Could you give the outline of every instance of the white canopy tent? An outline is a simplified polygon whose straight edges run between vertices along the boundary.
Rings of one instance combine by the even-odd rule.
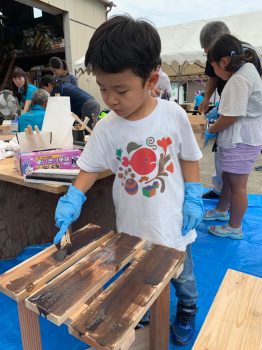
[[[232,34],[239,38],[241,40],[249,43],[256,47],[260,54],[262,51],[262,11],[259,12],[242,14],[226,17],[212,19],[196,21],[188,23],[171,26],[162,27],[158,28],[162,43],[162,51],[161,55],[162,59],[163,69],[170,77],[176,77],[177,80],[181,80],[182,77],[188,78],[194,75],[203,75],[205,66],[206,58],[203,54],[203,50],[200,45],[199,38],[200,32],[204,25],[209,22],[215,20],[221,20],[227,24]],[[82,71],[83,72],[85,68],[84,63],[84,56],[74,63],[76,72]]]
[[[220,20],[226,23],[230,30],[232,35],[234,35],[241,40],[249,43],[256,47],[260,55],[262,48],[262,11],[254,13],[249,13],[219,18],[198,21],[172,26],[162,27],[158,28],[162,43],[162,51],[161,55],[163,64],[163,68],[169,76],[188,76],[203,73],[203,67],[205,66],[206,58],[199,42],[200,31],[206,23],[216,20]]]

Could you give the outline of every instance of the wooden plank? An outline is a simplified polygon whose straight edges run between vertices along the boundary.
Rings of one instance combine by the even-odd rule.
[[[135,333],[135,340],[133,344],[131,346],[129,350],[150,350],[149,331],[150,327],[148,326],[144,327],[146,328],[136,330]]]
[[[112,238],[85,257],[69,268],[65,272],[54,279],[38,292],[26,300],[26,306],[35,312],[41,314],[49,320],[60,326],[75,310],[76,310],[88,299],[92,297],[101,287],[113,277],[117,271],[126,265],[145,244],[145,241],[139,238],[122,233],[117,233]]]
[[[139,329],[135,331],[135,340],[134,342],[129,349],[130,350],[150,350],[149,335],[149,326],[144,327],[146,328]],[[88,348],[88,350],[97,350],[94,348]]]
[[[125,340],[126,335],[135,328],[141,318],[162,292],[184,260],[185,254],[174,249],[158,245],[153,245],[151,250],[142,258],[131,272],[127,271],[94,301],[87,310],[80,314],[78,318],[69,325],[69,332],[79,337],[88,344],[98,349],[120,349]]]
[[[99,291],[90,298],[84,303],[76,310],[72,313],[70,314],[68,318],[64,323],[68,325],[78,318],[81,313],[85,312],[91,303],[92,302],[98,297],[101,292],[102,294],[103,289],[101,289],[99,293]],[[145,256],[146,252],[145,250],[137,250],[135,257],[136,258],[131,259],[129,268],[125,271],[125,275],[126,275],[132,271],[136,266],[141,259]],[[77,333],[73,334],[77,337],[78,334]],[[80,340],[82,339],[80,338],[79,338]]]
[[[22,301],[17,304],[18,309],[19,321],[23,347],[24,350],[41,350],[42,348],[41,336],[40,332],[40,328],[38,316],[30,310],[25,307],[25,303],[26,302]]]
[[[20,185],[27,187],[34,188],[42,191],[59,194],[62,193],[66,192],[68,190],[68,186],[60,185],[39,184],[33,183],[24,182],[24,178],[23,177],[15,167],[14,164],[14,159],[12,156],[11,158],[7,158],[0,161],[0,180],[2,180]],[[112,175],[112,171],[107,170],[99,175],[97,180],[102,179],[111,175]]]
[[[170,288],[168,284],[154,303],[151,308],[150,323],[150,350],[160,350],[168,349],[169,337],[169,324],[170,292]]]
[[[210,349],[215,350],[262,350],[262,278],[258,278],[244,273],[228,269],[213,303],[193,347],[194,350]]]
[[[47,282],[59,274],[84,256],[89,253],[112,236],[113,236],[114,232],[96,225],[89,224],[77,231],[72,236],[72,248],[70,254],[61,262],[57,262],[54,257],[54,254],[58,249],[53,245],[34,256],[11,269],[0,276],[0,291],[17,301],[22,300],[34,293]]]

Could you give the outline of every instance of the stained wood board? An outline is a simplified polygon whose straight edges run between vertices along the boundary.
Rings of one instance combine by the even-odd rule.
[[[135,327],[144,314],[148,310],[164,289],[175,274],[177,270],[183,262],[185,254],[174,249],[158,245],[153,245],[151,250],[143,257],[132,271],[128,274],[128,270],[123,274],[106,290],[74,321],[69,326],[69,333],[81,338],[83,341],[99,350],[105,349],[109,350],[114,349],[121,349],[121,345],[125,342],[126,338]]]
[[[74,321],[78,318],[80,314],[84,313],[92,302],[96,299],[103,290],[101,290],[100,293],[98,292],[95,294],[84,303],[76,310],[72,313],[70,315],[66,321],[64,323],[68,325]],[[130,273],[134,269],[141,259],[145,256],[146,252],[145,250],[137,250],[135,257],[135,258],[130,261],[131,264],[125,272],[125,276]],[[81,339],[82,338],[78,337],[78,333],[75,333],[74,336],[79,338],[81,341]]]
[[[118,233],[102,245],[97,248],[88,255],[69,268],[63,273],[51,281],[43,288],[38,292],[26,300],[26,306],[33,311],[42,315],[57,325],[61,325],[64,321],[88,299],[89,299],[123,267],[144,247],[145,241],[137,237],[122,233]]]
[[[193,350],[262,350],[262,278],[255,277],[244,273],[228,269],[213,303],[193,347]]]
[[[11,269],[0,276],[0,291],[17,301],[21,301],[35,292],[46,283],[93,250],[114,235],[114,232],[96,225],[89,224],[77,231],[71,236],[72,245],[72,249],[70,253],[62,262],[57,262],[54,257],[54,253],[58,250],[54,244],[41,252]]]

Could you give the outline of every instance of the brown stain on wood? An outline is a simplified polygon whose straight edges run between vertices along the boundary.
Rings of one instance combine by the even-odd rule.
[[[22,264],[19,272],[19,264],[17,268],[9,273],[2,275],[6,281],[9,276],[9,281],[4,287],[14,294],[18,294],[25,290],[32,289],[27,286],[34,286],[35,281],[39,280],[53,270],[57,269],[57,267],[64,265],[82,248],[92,243],[97,241],[111,230],[94,225],[90,225],[76,232],[72,235],[72,239],[74,247],[70,255],[66,257],[64,261],[58,263],[53,256],[56,250],[56,248],[53,249],[53,253],[49,256],[45,254],[45,251],[41,252],[34,260],[30,260],[28,264]],[[0,279],[0,285],[1,283],[1,277]]]
[[[1,178],[1,166],[0,169],[0,259],[6,259],[15,257],[27,246],[38,244],[52,243],[54,237],[58,230],[55,226],[55,211],[57,203],[61,194],[46,192],[44,188],[52,188],[52,186],[43,187],[36,185],[39,189],[27,187],[23,184],[23,178],[18,174],[22,179],[20,184],[10,182]],[[88,192],[88,199],[84,205],[79,219],[73,225],[73,232],[84,226],[89,222],[115,230],[116,229],[115,214],[115,210],[112,197],[112,185],[115,177],[111,175],[105,178],[98,180]],[[9,168],[13,168],[13,164],[9,164]]]
[[[104,283],[112,277],[119,269],[123,264],[126,259],[130,260],[137,247],[141,247],[142,239],[125,234],[116,234],[104,244],[100,246],[86,257],[82,259],[77,263],[71,267],[64,273],[53,280],[44,288],[28,299],[29,303],[35,304],[39,312],[45,316],[52,314],[58,318],[64,315],[80,298],[84,298],[90,289],[95,291],[101,288],[100,281],[104,281]]]
[[[185,253],[179,252],[171,248],[167,248],[159,245],[154,245],[150,251],[146,254],[132,271],[125,276],[124,274],[107,290],[84,312],[73,322],[69,326],[73,329],[81,336],[86,337],[87,341],[91,339],[101,346],[106,346],[113,349],[115,344],[134,323],[140,321],[136,319],[147,305],[165,279],[168,273],[177,266],[178,268],[184,259]]]

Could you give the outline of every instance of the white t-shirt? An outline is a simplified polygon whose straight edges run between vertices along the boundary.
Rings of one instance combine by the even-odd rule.
[[[164,100],[157,99],[157,106],[151,114],[141,120],[131,121],[110,112],[107,117],[98,122],[82,154],[77,163],[81,169],[87,172],[100,172],[108,168],[116,175],[113,187],[113,199],[115,204],[117,227],[118,231],[128,233],[143,238],[150,242],[162,244],[181,250],[185,250],[187,245],[195,240],[196,236],[195,230],[191,230],[184,238],[181,233],[183,219],[182,208],[184,197],[184,183],[181,171],[179,159],[195,161],[200,159],[202,155],[194,136],[187,116],[183,109],[175,103]]]
[[[218,146],[225,149],[235,147],[237,143],[240,143],[254,146],[258,146],[262,144],[262,81],[254,65],[250,63],[246,63],[235,73],[231,77],[228,81],[223,90],[219,107],[219,111],[222,115],[230,117],[237,117],[237,121],[219,134],[218,139]]]

